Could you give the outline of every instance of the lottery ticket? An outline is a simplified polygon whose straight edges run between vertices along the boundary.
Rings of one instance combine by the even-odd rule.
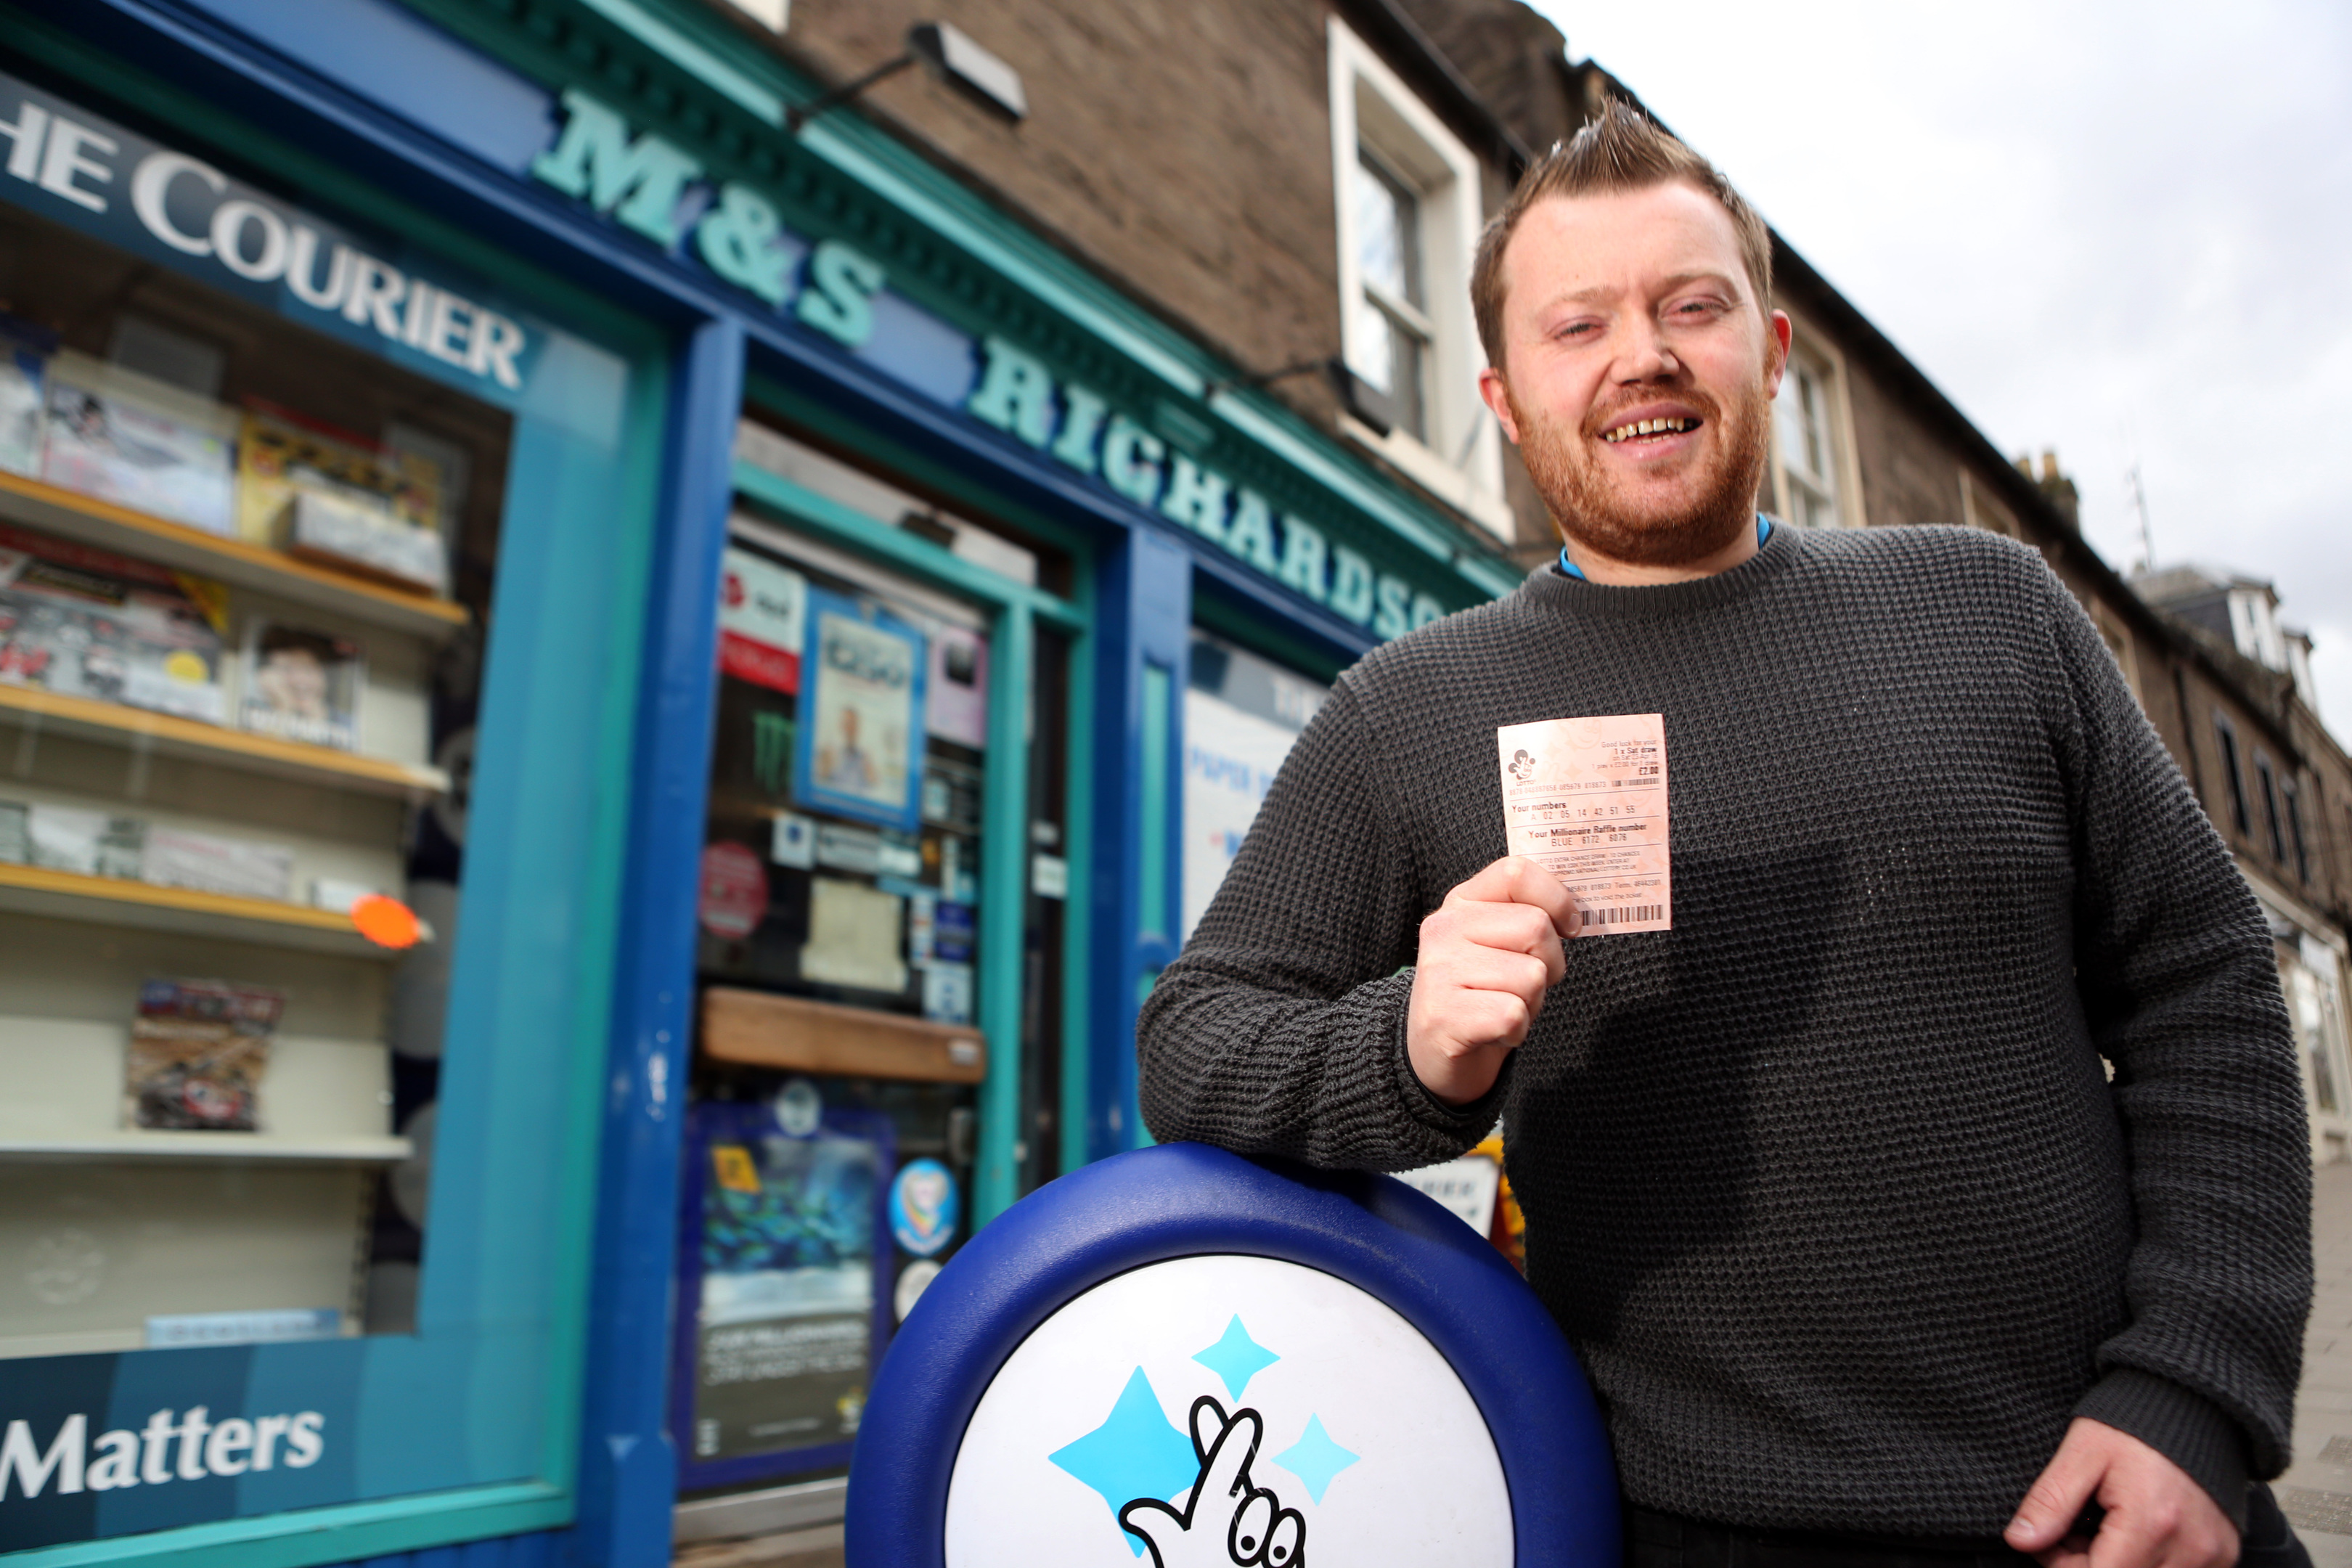
[[[1583,936],[1671,930],[1672,915],[1666,755],[1662,714],[1560,719],[1502,726],[1496,729],[1508,853],[1533,859],[1553,872],[1577,896]]]

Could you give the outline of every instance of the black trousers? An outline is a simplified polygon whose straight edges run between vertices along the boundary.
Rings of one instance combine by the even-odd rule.
[[[2039,1568],[2037,1562],[1996,1540],[1975,1542],[1742,1529],[1649,1510],[1628,1503],[1623,1513],[1625,1568]],[[2247,1525],[2242,1536],[2239,1568],[2311,1568],[2311,1560],[2265,1485],[2249,1488]]]

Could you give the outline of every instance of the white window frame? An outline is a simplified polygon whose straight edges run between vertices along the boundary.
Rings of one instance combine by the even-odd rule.
[[[1345,437],[1377,454],[1420,485],[1508,543],[1516,538],[1516,519],[1504,495],[1500,431],[1477,392],[1477,376],[1485,363],[1469,300],[1470,275],[1484,219],[1481,163],[1365,43],[1335,15],[1328,21],[1329,89],[1342,353],[1350,365],[1364,363],[1370,349],[1358,325],[1357,300],[1363,293],[1353,195],[1360,150],[1369,146],[1387,170],[1414,183],[1420,217],[1423,308],[1429,324],[1425,441],[1400,429],[1384,436],[1343,412],[1339,424]]]
[[[2135,639],[2122,617],[2103,600],[2094,599],[2090,605],[2092,618],[2102,641],[2116,662],[2133,697],[2145,711],[2147,705],[2141,688],[2137,662]]]
[[[2022,539],[2019,524],[2005,504],[1997,500],[1990,488],[1970,470],[1962,468],[1959,478],[1963,521],[1966,525],[1994,532],[2011,539]]]
[[[1792,330],[1789,368],[1774,402],[1770,437],[1770,459],[1775,501],[1785,510],[1790,508],[1790,480],[1782,451],[1780,399],[1795,397],[1795,368],[1800,360],[1807,363],[1822,384],[1831,451],[1829,479],[1834,487],[1833,500],[1837,527],[1864,527],[1863,489],[1853,435],[1846,361],[1835,345],[1783,306],[1780,307],[1790,316]]]

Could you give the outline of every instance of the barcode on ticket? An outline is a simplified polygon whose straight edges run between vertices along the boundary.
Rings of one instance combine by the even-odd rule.
[[[1661,903],[1622,907],[1581,910],[1580,928],[1654,921],[1663,918],[1665,909]]]

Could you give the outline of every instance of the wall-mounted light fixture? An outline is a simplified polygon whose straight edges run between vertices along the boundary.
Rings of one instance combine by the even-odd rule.
[[[787,110],[786,130],[795,134],[808,121],[854,100],[876,84],[918,63],[925,64],[941,80],[981,107],[1016,122],[1027,115],[1025,92],[1018,71],[951,24],[920,21],[908,30],[906,52],[828,92]]]

